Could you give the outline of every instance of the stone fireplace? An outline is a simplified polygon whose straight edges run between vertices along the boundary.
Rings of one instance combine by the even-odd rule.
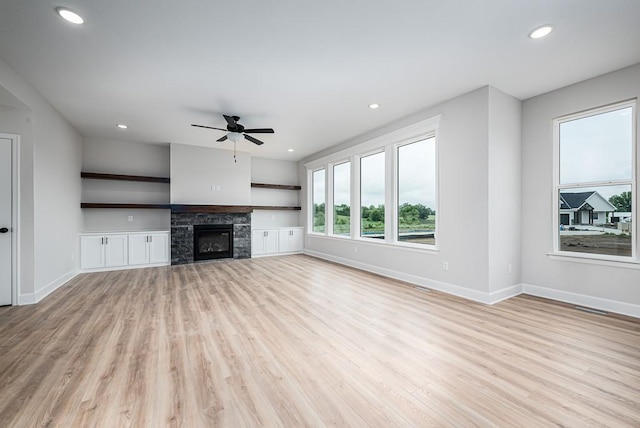
[[[177,206],[173,205],[171,213],[171,265],[195,263],[199,261],[222,258],[231,258],[238,259],[251,257],[251,212],[207,212],[217,210],[211,206]],[[227,211],[234,209],[226,207]]]

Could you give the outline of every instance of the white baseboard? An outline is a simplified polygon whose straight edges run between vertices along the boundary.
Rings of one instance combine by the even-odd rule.
[[[129,265],[113,267],[98,268],[90,269],[81,269],[78,273],[91,273],[112,271],[125,270],[147,268],[152,267],[171,266],[170,262],[165,262],[161,263],[147,264],[133,265]]]
[[[629,316],[637,318],[640,318],[640,305],[623,302],[565,291],[539,286],[528,284],[523,284],[523,292],[529,295],[546,298],[563,302],[600,310]]]
[[[65,274],[41,288],[34,293],[21,294],[19,297],[18,302],[19,305],[25,305],[36,304],[53,292],[72,279],[81,272],[77,269],[76,269]]]
[[[387,277],[403,281],[423,287],[443,292],[478,302],[491,305],[522,293],[522,285],[518,284],[499,290],[490,293],[475,290],[440,281],[433,280],[419,276],[380,267],[327,254],[305,249],[304,254],[374,273]]]

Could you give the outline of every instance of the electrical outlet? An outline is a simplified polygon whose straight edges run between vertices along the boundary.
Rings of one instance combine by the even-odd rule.
[[[219,185],[214,186],[217,188],[215,190],[219,192],[220,190],[221,192],[221,186]]]
[[[442,263],[442,267],[443,271],[447,271],[449,270],[449,266],[447,261],[443,261]]]
[[[131,222],[135,221],[134,220],[134,217],[131,215],[128,216],[128,221]]]
[[[507,270],[508,274],[512,274],[512,264],[509,263],[507,267]]]

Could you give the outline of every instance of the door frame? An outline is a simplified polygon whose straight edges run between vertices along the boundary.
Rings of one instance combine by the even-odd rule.
[[[12,155],[11,164],[12,178],[11,217],[11,256],[12,260],[11,265],[12,273],[11,277],[12,289],[12,306],[16,306],[20,304],[19,299],[20,263],[19,257],[20,253],[20,242],[19,235],[20,229],[19,225],[20,221],[20,194],[19,190],[20,168],[20,136],[15,134],[0,133],[0,138],[11,140],[11,151]]]

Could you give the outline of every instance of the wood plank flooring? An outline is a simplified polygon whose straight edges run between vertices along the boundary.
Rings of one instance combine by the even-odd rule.
[[[420,291],[410,285],[301,255],[78,275],[38,305],[0,308],[0,427],[54,426],[59,427],[182,427],[462,426],[587,426],[640,427],[640,324],[638,320],[579,312],[569,306],[522,295],[490,307],[436,292]]]

